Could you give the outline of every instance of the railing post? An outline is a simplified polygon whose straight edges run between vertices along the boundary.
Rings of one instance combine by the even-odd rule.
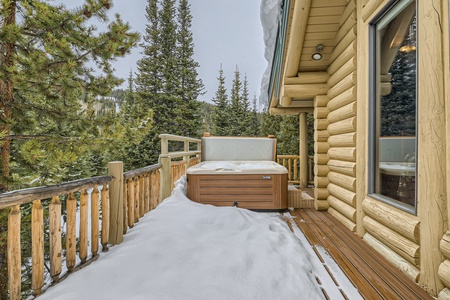
[[[190,161],[190,157],[191,156],[187,155],[183,157],[183,159],[185,162],[185,169],[186,171],[189,167]],[[189,150],[189,141],[184,141],[184,150],[185,152],[189,152],[190,148]]]
[[[170,156],[166,157],[161,157],[160,160],[161,165],[161,169],[160,196],[160,201],[162,201],[166,198],[170,196],[172,188],[171,164],[171,160]]]
[[[15,205],[11,210],[8,219],[8,238],[7,242],[8,262],[8,275],[10,298],[12,300],[17,300],[21,299],[21,248],[20,241],[21,213],[19,205]]]
[[[123,239],[123,184],[123,162],[119,161],[109,162],[108,167],[108,175],[109,175],[115,178],[110,184],[109,189],[110,211],[110,220],[109,235],[109,239],[108,243],[114,245],[122,243]]]

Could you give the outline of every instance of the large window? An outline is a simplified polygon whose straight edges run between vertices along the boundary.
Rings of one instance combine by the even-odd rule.
[[[369,192],[371,196],[405,210],[414,213],[416,212],[416,168],[417,146],[416,137],[417,79],[416,56],[417,50],[416,35],[416,0],[401,0],[393,3],[374,20],[371,24],[370,66],[371,70],[370,79],[370,109],[369,184]]]

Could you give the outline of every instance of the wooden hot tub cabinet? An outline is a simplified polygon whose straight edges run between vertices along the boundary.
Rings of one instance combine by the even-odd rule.
[[[238,207],[250,209],[283,209],[287,208],[287,187],[288,183],[287,174],[187,174],[187,194],[188,198],[196,202],[218,206],[233,206],[236,201]]]

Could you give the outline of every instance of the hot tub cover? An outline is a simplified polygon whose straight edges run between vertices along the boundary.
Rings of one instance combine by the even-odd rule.
[[[271,161],[205,161],[191,167],[187,169],[187,174],[287,174],[287,169],[275,162]]]

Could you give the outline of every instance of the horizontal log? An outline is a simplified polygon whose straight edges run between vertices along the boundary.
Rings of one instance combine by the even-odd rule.
[[[187,141],[191,143],[201,143],[201,140],[199,139],[187,137],[174,135],[170,134],[159,134],[159,138],[163,140],[163,139],[167,141],[179,141],[183,142]]]
[[[448,288],[444,288],[444,289],[440,291],[437,299],[440,300],[450,300],[450,289]]]
[[[291,104],[293,99],[292,97],[288,97],[284,96],[282,97],[281,97],[280,101],[280,105],[284,107],[288,107],[292,105]]]
[[[327,103],[327,108],[331,111],[333,111],[351,103],[356,101],[356,87],[352,85],[351,85],[349,89],[345,90],[338,94],[334,95],[334,97],[329,99],[331,100]]]
[[[381,202],[368,198],[363,201],[362,206],[364,213],[374,219],[378,222],[391,229],[395,231],[402,236],[418,244],[420,241],[420,219],[417,217],[403,211]]]
[[[299,72],[296,77],[288,77],[284,79],[284,83],[287,85],[304,84],[326,83],[330,75],[326,72]]]
[[[328,210],[329,206],[328,202],[326,199],[325,201],[319,200],[315,200],[314,203],[314,208],[319,211],[323,211]]]
[[[356,132],[352,132],[352,133],[343,134],[330,136],[327,140],[328,144],[329,142],[330,147],[355,147],[356,145]]]
[[[352,232],[355,232],[356,228],[356,224],[344,216],[332,207],[329,207],[328,212],[329,213],[333,216]]]
[[[314,98],[313,103],[314,107],[326,107],[329,100],[329,97],[326,95],[318,95]]]
[[[124,180],[128,180],[128,179],[143,175],[149,173],[150,173],[161,168],[161,164],[156,164],[152,165],[138,169],[133,170],[126,172],[124,172],[123,177],[124,175]]]
[[[314,152],[320,154],[327,154],[328,151],[330,147],[328,143],[326,142],[317,142],[315,143],[314,144]]]
[[[337,198],[331,195],[327,199],[330,205],[330,207],[332,207],[341,214],[350,220],[354,223],[356,223],[356,209]]]
[[[51,198],[56,195],[60,195],[67,194],[85,189],[90,188],[96,185],[101,185],[112,181],[114,177],[108,176],[99,176],[72,181],[55,185],[24,189],[0,194],[0,210],[12,206],[25,204],[37,200]]]
[[[326,177],[315,176],[314,179],[314,186],[317,188],[326,188],[328,186],[329,182],[328,178]]]
[[[330,159],[335,160],[341,160],[351,162],[355,162],[356,160],[356,148],[354,147],[333,147],[329,149],[327,153]]]
[[[322,95],[327,93],[328,89],[328,85],[323,83],[321,84],[302,84],[288,85],[284,85],[281,90],[281,95],[284,97],[291,97],[295,99],[313,99],[317,95]]]
[[[330,181],[330,182],[347,189],[353,192],[356,192],[356,178],[334,172],[329,172],[327,177]]]
[[[354,162],[343,161],[341,160],[330,159],[327,164],[330,170],[338,173],[356,177],[356,163]]]
[[[335,40],[335,44],[337,44],[345,37],[348,32],[352,30],[356,33],[357,28],[356,27],[356,18],[357,20],[356,10],[354,10],[341,25],[339,30],[336,35]]]
[[[356,203],[356,193],[348,190],[337,185],[333,183],[330,183],[327,188],[330,194],[334,196],[349,205],[353,207],[355,207]]]
[[[310,108],[302,107],[304,108],[295,107],[287,108],[273,107],[269,109],[269,114],[272,115],[297,115],[304,112],[307,113],[313,113],[314,109],[312,107]]]
[[[384,1],[385,0],[371,0],[366,3],[366,5],[363,5],[362,12],[362,18],[364,22],[377,10]]]
[[[439,278],[445,286],[450,287],[450,262],[448,259],[443,262],[440,265],[438,269],[438,274]]]
[[[355,1],[348,1],[348,3],[341,16],[341,19],[339,23],[340,26],[344,23],[355,10],[356,9],[356,5]]]
[[[327,129],[330,135],[335,135],[348,133],[355,132],[356,130],[356,117],[351,117],[353,118],[346,119],[335,123],[331,123],[328,127]]]
[[[331,87],[330,88],[327,94],[330,98],[330,100],[349,89],[355,86],[357,82],[357,76],[356,72],[353,72],[348,75],[341,81],[337,83],[337,84]],[[326,106],[329,107],[329,105]]]
[[[314,199],[319,200],[327,200],[328,196],[329,196],[329,192],[327,188],[314,188]]]
[[[440,242],[440,249],[442,253],[445,257],[446,259],[450,259],[450,231],[447,231],[443,236]]]
[[[341,54],[328,68],[328,70],[327,70],[329,74],[335,74],[342,66],[356,55],[357,43],[356,41],[353,41]]]
[[[420,275],[419,269],[410,263],[374,237],[370,233],[366,233],[363,237],[363,240],[392,264],[414,282],[418,283],[419,273]]]
[[[314,130],[326,130],[329,124],[329,121],[326,119],[315,119],[314,122]]]
[[[314,131],[314,141],[317,142],[327,142],[330,135],[329,134],[327,130],[318,130]]]
[[[314,154],[314,164],[322,165],[326,165],[329,160],[329,158],[327,154],[316,154],[318,153]]]
[[[396,232],[380,223],[375,220],[369,216],[365,216],[363,219],[363,224],[366,230],[377,239],[399,255],[414,265],[419,267],[420,257],[420,248],[417,244],[402,236]]]
[[[354,56],[342,63],[342,66],[333,73],[330,77],[327,83],[330,87],[335,85],[342,80],[356,69],[357,62],[357,58],[358,57]]]
[[[334,62],[335,60],[352,42],[356,40],[356,26],[347,32],[347,33],[336,46],[333,50],[330,56],[329,60],[330,62]]]
[[[329,109],[326,107],[316,107],[314,110],[314,118],[317,119],[327,119],[328,113],[329,113]]]
[[[352,102],[335,110],[329,113],[327,118],[330,123],[334,123],[338,122],[342,120],[348,119],[353,117],[356,116],[356,112],[357,108],[356,102]]]
[[[319,176],[326,177],[329,171],[329,169],[327,165],[316,165],[318,164],[314,165],[314,172],[315,176]]]

